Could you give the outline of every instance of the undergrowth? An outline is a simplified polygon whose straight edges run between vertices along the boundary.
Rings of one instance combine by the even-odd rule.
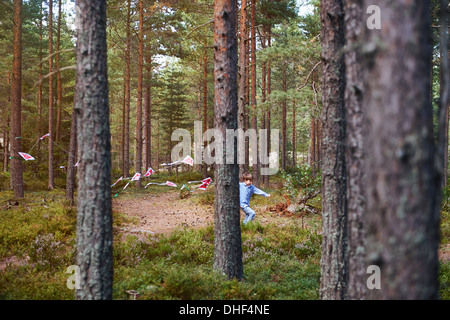
[[[304,228],[297,218],[284,225],[260,224],[258,219],[242,227],[242,245],[244,269],[243,281],[228,280],[213,269],[214,249],[214,230],[212,224],[200,229],[180,228],[167,235],[137,235],[119,236],[118,229],[123,223],[131,223],[128,218],[114,211],[113,215],[114,239],[114,299],[128,299],[127,290],[138,290],[140,300],[151,299],[226,299],[259,300],[294,299],[298,300],[319,299],[321,239],[320,226],[314,216],[306,217],[308,228]],[[49,192],[28,192],[24,200],[16,201],[10,191],[0,192],[0,261],[4,262],[8,259],[15,262],[0,268],[0,300],[18,299],[74,299],[74,291],[67,288],[66,283],[70,274],[66,273],[68,266],[75,264],[76,209],[68,205],[61,190],[56,190]],[[441,262],[439,276],[441,285],[440,294],[442,299],[450,299],[450,262]],[[443,207],[441,223],[442,245],[448,245],[450,236],[449,227],[450,220],[448,207]],[[209,189],[196,194],[192,201],[209,206],[213,204],[214,192]],[[255,205],[263,206],[269,203],[265,197],[254,197]],[[282,198],[282,191],[268,189],[274,196],[272,201]],[[130,190],[129,196],[136,196],[143,191]]]

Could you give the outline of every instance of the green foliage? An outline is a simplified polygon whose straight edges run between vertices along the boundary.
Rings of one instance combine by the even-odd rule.
[[[450,206],[447,202],[446,206],[444,201],[443,209],[442,207],[441,214],[441,219],[440,223],[441,237],[440,235],[441,241],[441,245],[445,246],[446,245],[450,244]]]
[[[444,300],[450,300],[450,261],[448,260],[445,262],[440,262],[439,272],[439,276],[440,290],[439,289],[440,298]]]
[[[0,244],[1,242],[0,258],[12,255],[24,256],[31,253],[27,250],[37,250],[37,247],[32,247],[33,242],[46,235],[52,234],[52,240],[48,240],[41,239],[37,242],[47,247],[52,241],[66,243],[70,242],[75,232],[76,217],[75,208],[66,206],[65,200],[63,200],[61,192],[53,191],[55,192],[37,193],[32,196],[30,195],[25,199],[20,202],[7,197],[1,199],[0,206]],[[1,195],[6,196],[6,192]],[[47,248],[43,251],[48,252]]]
[[[313,173],[312,167],[307,164],[302,164],[292,168],[287,168],[286,171],[282,172],[282,175],[285,181],[284,183],[284,187],[288,196],[295,198],[299,193],[301,188],[303,194],[314,192],[320,190],[321,186],[321,173]]]
[[[297,226],[279,227],[273,224],[264,227],[257,223],[251,223],[242,228],[245,281],[228,280],[212,268],[214,235],[212,224],[200,230],[186,229],[179,229],[168,235],[152,235],[145,238],[130,237],[119,246],[124,254],[116,257],[114,290],[115,299],[127,299],[126,290],[137,290],[140,294],[140,299],[295,299],[317,299],[320,274],[319,262],[320,254],[320,235]],[[298,247],[306,243],[312,247],[305,250]],[[115,244],[115,250],[119,247]]]
[[[53,270],[61,265],[71,265],[75,263],[75,250],[72,250],[69,254],[65,255],[65,245],[63,242],[56,240],[55,236],[52,233],[44,235],[38,235],[34,241],[31,245],[28,252],[31,263],[39,270],[47,270],[45,269]],[[74,245],[70,246],[75,249]]]

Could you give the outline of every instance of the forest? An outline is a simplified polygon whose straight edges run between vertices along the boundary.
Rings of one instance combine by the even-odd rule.
[[[0,300],[450,300],[449,84],[448,0],[189,0],[0,0]]]

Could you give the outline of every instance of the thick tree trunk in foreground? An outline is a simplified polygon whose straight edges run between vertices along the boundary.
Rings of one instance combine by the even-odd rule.
[[[438,140],[439,150],[439,157],[443,163],[441,165],[442,171],[442,185],[443,187],[447,186],[448,172],[448,145],[449,139],[448,135],[449,127],[449,85],[450,81],[449,76],[449,58],[448,35],[448,9],[449,0],[441,0],[440,3],[441,12],[440,17],[441,22],[440,51],[440,56],[441,60],[440,67],[440,95],[439,118]]]
[[[323,124],[322,155],[323,162],[322,169],[322,232],[323,238],[322,245],[320,298],[326,300],[339,300],[345,298],[347,287],[347,243],[346,188],[345,141],[345,106],[344,102],[345,86],[345,67],[342,49],[345,43],[344,32],[343,4],[341,0],[323,0],[321,5],[323,78],[323,107],[322,120]]]
[[[214,232],[215,236],[214,245],[215,252],[214,261],[214,268],[226,274],[228,278],[242,279],[243,275],[239,197],[239,167],[236,160],[237,144],[233,143],[235,159],[234,164],[226,164],[226,129],[237,130],[237,42],[235,30],[236,18],[234,0],[214,1],[214,77],[215,99],[214,109],[215,117],[215,127],[223,135],[223,155],[219,155],[223,160],[222,164],[216,162],[215,171],[215,197]]]
[[[364,109],[367,113],[367,140],[365,140],[367,185],[366,221],[367,233],[367,266],[374,265],[380,268],[381,280],[381,289],[368,290],[368,299],[438,299],[438,287],[439,205],[436,200],[436,195],[439,191],[440,177],[435,168],[435,151],[433,137],[432,109],[430,98],[431,38],[429,10],[429,2],[418,0],[398,0],[394,2],[386,0],[381,0],[377,3],[382,9],[382,30],[368,30],[365,42],[365,77]],[[366,0],[363,7],[371,5],[372,1]]]
[[[364,190],[366,185],[364,181],[363,155],[364,129],[363,91],[364,86],[362,77],[363,71],[360,52],[363,29],[365,25],[363,20],[364,10],[359,0],[346,0],[345,4],[346,46],[345,58],[346,66],[346,91],[345,95],[347,135],[346,142],[347,191],[348,238],[348,287],[347,298],[352,300],[363,299],[367,290],[366,280],[368,276],[366,272],[365,257],[365,236],[363,219],[365,211],[365,199]]]
[[[79,28],[78,33],[77,56],[77,98],[75,108],[77,115],[78,143],[78,157],[79,161],[78,174],[77,225],[77,246],[78,252],[77,263],[80,268],[80,281],[81,289],[77,291],[77,299],[112,299],[113,264],[112,247],[112,220],[110,187],[111,179],[110,175],[111,167],[107,72],[106,21],[106,1],[78,0],[77,4],[78,8],[76,17]]]

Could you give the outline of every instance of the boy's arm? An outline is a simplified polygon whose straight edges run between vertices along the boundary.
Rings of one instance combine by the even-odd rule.
[[[260,195],[262,195],[266,197],[270,197],[270,194],[267,193],[261,190],[256,187],[254,187],[254,193]]]

